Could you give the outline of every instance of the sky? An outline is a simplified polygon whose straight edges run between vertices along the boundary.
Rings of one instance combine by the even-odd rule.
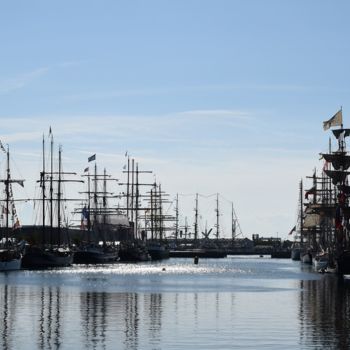
[[[215,194],[220,193],[220,217],[223,236],[230,237],[231,205],[232,201],[244,237],[251,238],[252,234],[286,239],[296,220],[299,181],[312,174],[315,168],[322,169],[319,153],[327,150],[330,133],[322,130],[322,122],[333,116],[342,105],[345,126],[350,114],[349,96],[350,26],[348,19],[349,1],[301,0],[229,0],[65,1],[15,1],[0,3],[0,45],[1,54],[0,77],[0,141],[10,146],[13,175],[25,179],[25,190],[14,188],[15,197],[35,198],[41,163],[41,145],[43,134],[46,139],[51,125],[56,149],[62,144],[64,169],[82,174],[89,156],[96,153],[98,169],[103,169],[124,181],[125,152],[134,158],[141,170],[152,170],[154,174],[144,174],[144,182],[157,180],[168,194],[171,203],[179,192],[181,220],[193,225],[195,193],[199,193],[199,208],[202,230],[215,224]],[[32,203],[17,203],[21,223],[32,224],[36,216]],[[66,190],[74,196],[84,189],[75,183]],[[122,192],[122,186],[111,184],[113,193]],[[1,155],[0,165],[3,174],[6,159]],[[169,203],[168,212],[174,213]]]

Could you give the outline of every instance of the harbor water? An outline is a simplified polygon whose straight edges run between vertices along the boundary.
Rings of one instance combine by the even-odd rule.
[[[9,349],[188,349],[350,349],[350,281],[342,280],[331,274],[319,274],[289,259],[272,259],[268,257],[242,257],[230,256],[224,259],[200,259],[198,265],[193,264],[193,259],[170,259],[166,261],[135,264],[115,264],[104,266],[74,266],[63,269],[12,272],[0,274],[0,320],[0,348]]]

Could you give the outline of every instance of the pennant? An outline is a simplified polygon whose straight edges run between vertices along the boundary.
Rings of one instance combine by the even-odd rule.
[[[329,129],[330,127],[337,126],[341,126],[343,122],[342,119],[342,109],[340,109],[334,116],[327,121],[324,121],[323,124],[323,128],[325,131]]]
[[[89,171],[89,167],[87,167],[84,169],[84,173],[88,172]]]
[[[88,158],[88,162],[90,162],[96,160],[96,154],[93,155],[89,157]]]
[[[24,188],[24,180],[17,180],[17,182],[20,186]]]

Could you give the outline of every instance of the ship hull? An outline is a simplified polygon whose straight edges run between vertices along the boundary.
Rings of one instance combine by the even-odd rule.
[[[300,248],[292,248],[291,253],[291,259],[294,261],[300,261]]]
[[[44,249],[35,247],[36,248],[31,248],[27,249],[22,260],[22,268],[30,268],[41,269],[59,267],[65,267],[70,266],[73,262],[73,253],[69,251],[64,251]]]
[[[75,252],[74,257],[73,263],[78,264],[101,264],[112,263],[118,260],[118,252],[116,251],[112,251],[106,252],[102,250],[96,250],[98,249],[91,250],[87,249],[85,250],[79,250]]]
[[[336,270],[338,274],[343,275],[350,275],[350,251],[344,251],[336,260]]]
[[[22,257],[20,253],[14,250],[9,250],[5,249],[0,251],[0,271],[6,271],[17,270],[21,269],[21,267]]]

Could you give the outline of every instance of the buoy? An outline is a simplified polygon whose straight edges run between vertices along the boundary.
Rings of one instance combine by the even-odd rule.
[[[194,259],[194,264],[198,264],[199,259],[198,256],[195,256]]]
[[[166,271],[166,268],[164,267],[163,266],[162,271]]]

